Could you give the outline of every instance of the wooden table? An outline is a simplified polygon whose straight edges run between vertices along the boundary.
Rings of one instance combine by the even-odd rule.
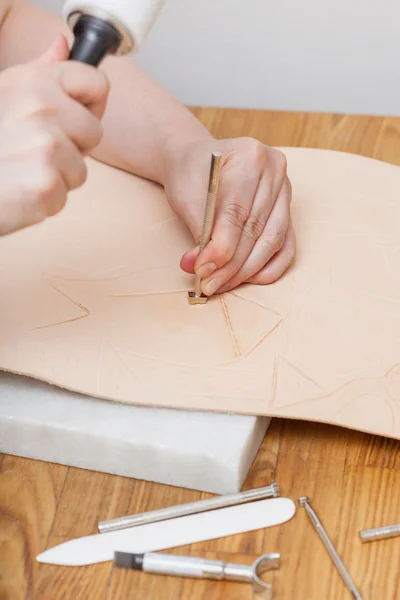
[[[250,600],[252,594],[249,585],[168,578],[114,570],[109,563],[82,568],[63,568],[36,564],[35,556],[46,548],[75,537],[95,533],[97,521],[120,515],[198,499],[207,495],[196,492],[7,456],[0,457],[0,600],[230,600]],[[400,538],[362,546],[358,538],[359,528],[400,522],[400,444],[394,441],[323,425],[274,420],[246,482],[246,487],[260,486],[274,478],[280,483],[283,494],[295,499],[305,493],[311,497],[329,532],[365,599],[393,600],[400,597]],[[218,137],[253,136],[270,145],[327,148],[357,153],[400,165],[400,120],[396,119],[198,108],[193,111]],[[350,597],[302,509],[291,522],[281,527],[196,545],[181,551],[250,563],[261,552],[276,551],[281,552],[282,568],[270,577],[274,584],[276,600],[344,600]]]

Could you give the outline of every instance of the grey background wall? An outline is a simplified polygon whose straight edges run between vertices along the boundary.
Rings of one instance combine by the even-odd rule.
[[[400,2],[396,0],[169,0],[144,48],[135,59],[180,99],[187,104],[273,109],[342,112],[388,115],[400,115]],[[41,6],[57,13],[62,5],[62,0],[34,0]]]

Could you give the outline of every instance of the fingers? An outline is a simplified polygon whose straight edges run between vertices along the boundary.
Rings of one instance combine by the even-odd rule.
[[[19,200],[23,197],[23,201],[11,200],[2,206],[3,213],[0,225],[0,235],[4,235],[35,224],[57,213],[64,207],[67,196],[67,190],[59,171],[42,162],[40,164],[36,158],[30,161],[26,161],[24,165],[24,181],[21,187]],[[13,164],[8,173],[10,180],[18,176],[18,164]],[[15,182],[9,189],[15,188]]]
[[[108,80],[103,72],[90,66],[73,61],[73,62],[64,63],[59,66],[58,81],[61,87],[68,96],[86,107],[94,115],[99,119],[102,117],[105,109],[109,88]]]
[[[47,119],[56,117],[63,130],[71,140],[83,153],[87,153],[99,144],[102,136],[102,127],[99,120],[104,113],[109,89],[108,81],[104,73],[99,70],[87,65],[73,61],[67,61],[69,53],[67,40],[61,35],[35,63],[37,68],[31,70],[22,85],[28,86],[30,102],[23,105],[23,110],[28,110],[39,119]],[[47,65],[44,70],[38,65]]]
[[[291,261],[294,250],[294,238],[293,231],[288,233],[290,217],[291,185],[287,177],[286,158],[282,153],[248,138],[219,141],[223,151],[223,158],[217,204],[217,212],[211,241],[200,255],[198,247],[193,248],[181,258],[181,268],[188,273],[196,273],[202,281],[202,290],[207,296],[233,288],[243,282],[255,277],[255,281],[273,278],[278,271]],[[202,220],[204,206],[195,199],[190,203],[190,189],[198,189],[193,184],[193,177],[190,177],[189,193],[183,195],[182,188],[171,185],[166,187],[170,203],[179,209],[174,211],[181,216],[194,235]],[[198,208],[202,207],[201,219],[197,211],[195,219],[187,217],[195,211],[188,209],[192,204]],[[262,271],[271,262],[271,270]]]
[[[102,126],[99,120],[102,116],[105,109],[109,87],[107,79],[103,73],[91,67],[78,63],[64,63],[60,68],[58,79],[61,87],[68,97],[64,99],[59,115],[61,125],[68,136],[77,147],[85,154],[98,145],[103,133]]]
[[[252,161],[243,160],[242,164],[236,164],[237,156],[230,160],[229,153],[224,159],[224,163],[221,170],[221,176],[218,193],[218,201],[215,222],[212,234],[212,239],[196,261],[195,271],[202,279],[205,275],[203,268],[210,269],[209,265],[215,265],[215,269],[220,269],[233,257],[242,234],[245,223],[248,221],[263,169],[255,168]]]
[[[49,171],[44,173],[44,182],[41,197],[41,201],[36,204],[36,210],[32,211],[32,219],[31,224],[39,223],[46,218],[58,214],[64,207],[66,203],[68,191],[60,171],[54,169],[47,169]]]
[[[69,55],[69,49],[67,39],[62,35],[57,37],[47,50],[37,59],[33,62],[44,64],[50,64],[55,62],[59,62],[67,60]]]
[[[32,140],[32,145],[34,144],[36,158],[38,162],[40,173],[44,170],[39,165],[44,165],[48,177],[50,169],[58,172],[65,185],[66,190],[71,190],[76,188],[83,184],[86,178],[87,169],[81,153],[77,148],[59,127],[48,127],[45,131],[36,125],[30,128]]]
[[[282,276],[283,274],[294,261],[296,248],[295,233],[292,224],[290,223],[283,246],[265,266],[265,267],[246,281],[249,283],[263,285],[272,283]]]
[[[40,222],[49,217],[58,213],[65,206],[68,191],[82,185],[86,177],[86,168],[83,157],[79,151],[60,128],[56,126],[44,129],[36,122],[30,122],[23,125],[11,135],[9,147],[9,161],[3,156],[0,162],[4,162],[2,174],[2,186],[7,192],[3,194],[2,203],[2,213],[0,221],[0,236]]]
[[[222,268],[213,272],[206,272],[204,268],[198,271],[200,277],[206,279],[202,285],[203,292],[207,295],[211,295],[234,277],[248,258],[252,251],[257,241],[262,234],[273,207],[275,199],[279,192],[271,179],[270,173],[265,171],[258,186],[252,206],[250,214],[243,226],[240,238],[233,256]]]
[[[60,101],[57,112],[58,122],[62,129],[68,137],[78,148],[85,155],[99,144],[103,133],[103,128],[101,122],[87,109],[78,103],[67,97],[63,97]]]
[[[245,139],[235,142],[233,158],[228,157],[222,168],[219,198],[220,205],[212,235],[212,240],[196,261],[195,272],[203,280],[202,289],[207,296],[211,295],[229,283],[228,288],[238,284],[261,269],[282,246],[289,220],[290,186],[286,173],[286,159],[282,153],[268,148],[254,140]],[[270,227],[278,229],[280,246],[270,240]],[[237,278],[237,274],[248,262],[247,277],[243,274]],[[262,264],[253,265],[254,270],[249,271],[250,264],[261,261]]]
[[[185,272],[189,274],[194,274],[195,263],[197,259],[199,252],[199,247],[197,246],[184,254],[180,262],[180,268]]]
[[[32,146],[31,151],[35,148],[35,156],[38,163],[38,167],[39,173],[45,171],[48,178],[51,171],[57,172],[59,178],[64,184],[65,191],[69,191],[81,186],[86,179],[87,171],[83,156],[79,150],[58,125],[50,126],[43,130],[37,123],[24,131],[30,131],[30,137]],[[47,199],[51,199],[49,194],[45,194]],[[55,202],[55,211],[59,203]]]
[[[52,162],[57,165],[59,171],[65,186],[66,190],[70,191],[79,187],[85,182],[87,174],[87,168],[81,153],[78,149],[66,136],[62,135],[60,138],[59,146],[56,146]]]
[[[291,188],[289,180],[286,178],[264,228],[254,245],[249,255],[238,270],[234,271],[231,277],[214,290],[222,292],[236,287],[260,271],[283,246],[288,228],[290,217]],[[212,277],[202,282],[202,289],[204,294],[209,295],[209,284]]]

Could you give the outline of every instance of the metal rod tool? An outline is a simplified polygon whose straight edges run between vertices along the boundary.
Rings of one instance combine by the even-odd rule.
[[[216,509],[242,504],[253,501],[269,498],[276,498],[280,496],[280,489],[276,482],[266,486],[228,495],[218,496],[212,498],[174,506],[129,516],[125,516],[111,520],[100,522],[98,526],[99,533],[104,533],[156,522],[167,520],[179,517],[208,511]]]
[[[316,513],[310,504],[310,500],[307,496],[303,496],[298,499],[300,506],[305,508],[309,518],[312,523],[335,565],[352,596],[356,600],[362,600],[362,596],[358,590],[339,555],[329,537],[326,531]]]
[[[388,539],[393,537],[400,536],[400,523],[392,525],[385,526],[363,530],[359,533],[362,543],[378,540]]]
[[[207,245],[211,239],[214,222],[216,207],[218,189],[221,158],[222,156],[221,152],[213,152],[211,158],[210,173],[204,219],[202,233],[200,242],[199,253],[201,253]],[[208,297],[201,293],[201,280],[196,274],[195,279],[195,292],[188,292],[188,300],[190,305],[203,304],[207,303]]]
[[[238,564],[189,556],[174,555],[154,553],[137,554],[131,553],[115,552],[114,559],[114,565],[118,568],[132,569],[150,573],[194,578],[201,579],[226,580],[251,583],[255,592],[265,598],[272,599],[272,585],[261,579],[261,574],[280,567],[280,555],[276,553],[263,554],[251,565]]]

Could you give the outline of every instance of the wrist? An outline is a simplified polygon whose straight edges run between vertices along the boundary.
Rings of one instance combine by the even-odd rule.
[[[195,145],[205,142],[209,142],[215,139],[213,135],[207,130],[205,126],[190,113],[189,114],[191,118],[185,122],[178,123],[174,123],[173,128],[166,136],[161,146],[158,162],[157,175],[157,180],[164,187],[171,171],[171,164],[175,165],[185,158]]]

